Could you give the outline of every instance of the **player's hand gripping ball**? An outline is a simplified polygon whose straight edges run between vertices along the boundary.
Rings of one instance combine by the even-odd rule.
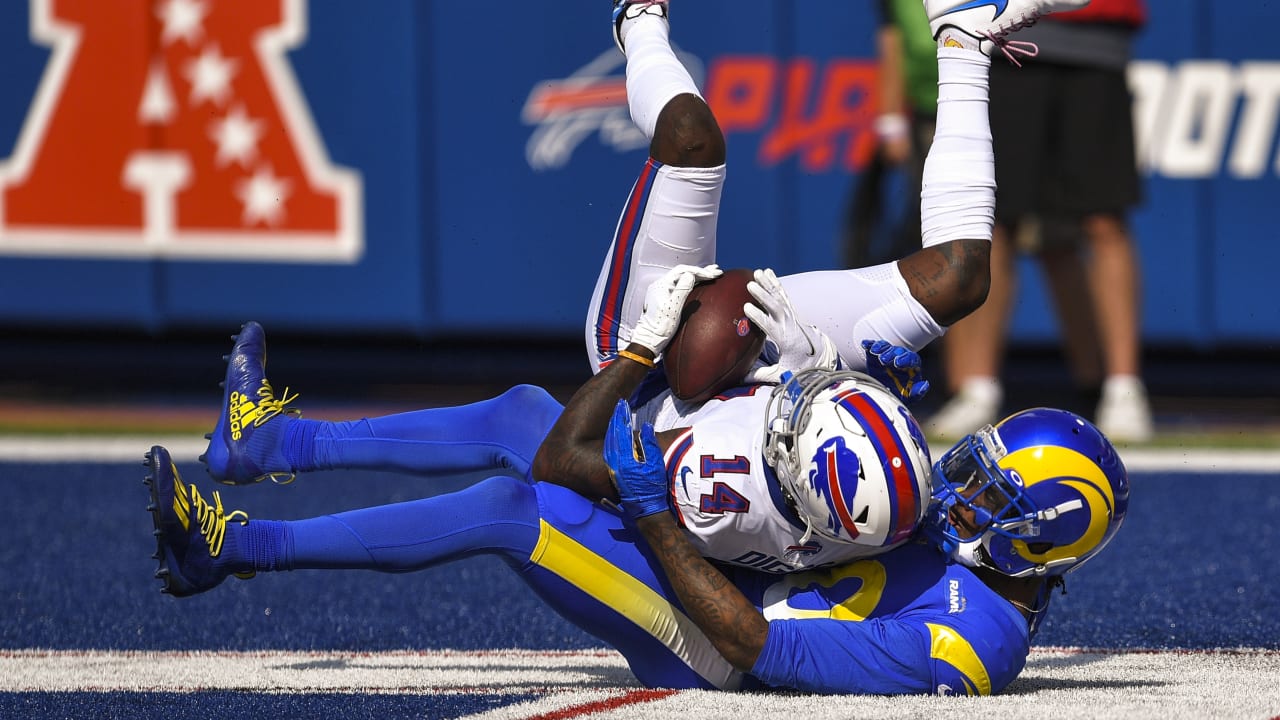
[[[664,351],[663,362],[668,383],[676,397],[687,402],[702,402],[725,390],[739,385],[760,354],[765,341],[765,334],[748,319],[744,311],[744,305],[754,301],[746,286],[754,277],[750,269],[731,269],[713,280],[697,284],[690,292],[684,303],[679,327]]]

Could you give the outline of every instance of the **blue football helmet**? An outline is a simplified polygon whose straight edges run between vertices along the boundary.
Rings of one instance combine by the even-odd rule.
[[[987,567],[1012,577],[1059,576],[1078,568],[1110,542],[1125,519],[1129,497],[1127,472],[1112,443],[1093,425],[1076,414],[1063,410],[1039,408],[1020,412],[968,436],[942,455],[933,468],[933,495],[924,530],[949,556],[970,567]]]

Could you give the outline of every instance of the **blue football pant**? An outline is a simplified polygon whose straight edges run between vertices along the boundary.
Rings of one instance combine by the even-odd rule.
[[[335,469],[359,469],[398,472],[429,477],[453,476],[482,470],[529,479],[532,461],[540,444],[564,408],[542,388],[521,384],[492,399],[461,406],[434,408],[345,422],[335,422],[280,418],[287,426],[279,435],[283,448],[271,448],[284,454],[286,463],[296,472]]]
[[[494,555],[503,559],[539,597],[564,618],[623,653],[640,682],[652,687],[735,689],[744,678],[726,662],[681,611],[654,558],[616,511],[555,485],[497,476],[450,494],[296,521],[251,521],[247,527],[227,523],[228,541],[224,548],[251,562],[257,570],[362,569],[396,573],[416,571],[474,555]]]

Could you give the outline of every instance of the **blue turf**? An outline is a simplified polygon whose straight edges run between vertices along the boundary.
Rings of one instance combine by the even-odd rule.
[[[138,464],[90,465],[0,464],[0,506],[7,510],[0,526],[0,595],[7,610],[0,619],[1,648],[100,649],[326,649],[349,650],[484,648],[577,649],[600,644],[545,608],[501,562],[490,558],[470,559],[422,573],[387,575],[370,572],[303,571],[228,582],[206,595],[180,600],[159,594],[150,553],[154,550],[140,448]],[[1272,549],[1280,539],[1280,478],[1273,476],[1184,474],[1162,476],[1134,475],[1130,517],[1110,548],[1069,580],[1066,596],[1057,596],[1037,643],[1099,647],[1212,648],[1247,646],[1280,648],[1280,578]],[[227,509],[244,508],[254,517],[288,519],[406,499],[451,489],[429,481],[374,473],[323,473],[303,477],[290,486],[260,485],[222,490]],[[199,465],[181,466],[185,477],[213,490]],[[0,716],[11,703],[35,700],[11,695],[0,700]],[[117,703],[136,702],[123,695]]]

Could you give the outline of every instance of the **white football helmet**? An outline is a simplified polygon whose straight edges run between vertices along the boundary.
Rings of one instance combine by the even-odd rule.
[[[908,539],[922,519],[929,499],[930,451],[918,424],[899,398],[870,376],[858,372],[811,369],[796,374],[773,390],[766,412],[765,461],[773,468],[785,497],[808,528],[804,540],[814,533],[830,541],[887,549]]]

